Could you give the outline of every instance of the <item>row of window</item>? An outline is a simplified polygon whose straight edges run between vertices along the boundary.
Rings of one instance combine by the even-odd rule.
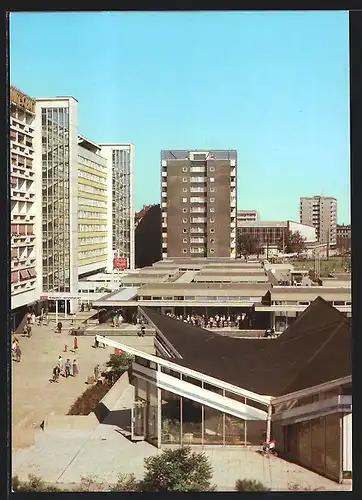
[[[107,231],[108,229],[108,225],[96,224],[79,224],[78,227],[79,232],[90,232]]]
[[[193,223],[205,223],[207,222],[207,218],[205,217],[190,217],[190,222]],[[188,218],[183,218],[182,221],[185,224],[189,222]],[[209,221],[211,223],[215,223],[215,219],[214,218],[210,218]]]
[[[80,210],[78,214],[79,216],[79,218],[88,219],[98,219],[107,220],[107,213],[101,212],[94,212],[84,211]]]
[[[94,206],[92,207],[106,208],[107,206],[107,202],[105,201],[97,200],[86,198],[84,198],[80,197],[78,201],[79,205]]]
[[[260,301],[260,297],[254,297],[232,296],[180,296],[140,296],[139,298],[140,300],[173,301],[171,300],[180,301],[190,301],[207,302],[211,301],[226,302],[247,302],[254,303]]]
[[[215,202],[215,198],[213,197],[209,198],[203,197],[198,196],[200,197],[190,197],[190,203],[205,203],[207,199],[208,202],[213,203]],[[185,197],[181,199],[183,203],[188,203],[188,198]]]
[[[108,238],[105,236],[97,236],[93,237],[83,238],[79,238],[79,245],[88,245],[93,244],[104,243],[108,241]]]
[[[194,177],[186,178],[188,177],[183,177],[183,183],[191,182],[189,183],[196,182],[206,182],[207,180],[207,178],[205,177]],[[211,177],[208,179],[211,183],[215,182],[215,178],[213,177]]]
[[[96,170],[102,173],[106,173],[107,172],[107,168],[106,167],[95,162],[91,160],[80,155],[79,156],[81,165],[87,166]]]
[[[81,178],[87,179],[101,184],[106,185],[107,183],[107,179],[104,178],[88,172],[85,172],[81,170],[78,171],[78,176]]]
[[[203,244],[205,243],[205,238],[203,237],[191,237],[189,242],[192,244],[198,243]],[[215,243],[215,238],[210,238],[210,243],[213,244]],[[187,238],[183,238],[183,243],[188,243],[188,239]]]
[[[98,195],[107,196],[107,192],[106,189],[97,188],[92,186],[90,186],[83,184],[79,184],[78,187],[79,191]]]
[[[107,250],[106,248],[102,248],[100,249],[96,249],[92,250],[84,251],[79,252],[79,259],[84,259],[101,256],[106,255],[107,255]]]
[[[296,305],[305,306],[309,306],[312,301],[307,301],[309,300],[303,301],[291,301],[285,300],[287,301],[273,301],[272,300],[271,305],[291,305],[295,306]],[[346,306],[351,305],[351,301],[326,301],[329,303],[334,306]]]
[[[190,213],[204,213],[207,211],[206,207],[191,207],[190,209]],[[214,207],[210,207],[209,209],[210,213],[214,213],[215,212],[215,208]],[[188,211],[188,209],[187,208],[183,208],[183,213],[187,213]]]
[[[202,166],[191,166],[189,170],[192,173],[202,172],[206,172],[206,166],[204,165]],[[213,172],[215,171],[215,167],[213,166],[209,166],[209,171]],[[183,167],[182,170],[183,172],[187,172],[188,171],[188,167]]]

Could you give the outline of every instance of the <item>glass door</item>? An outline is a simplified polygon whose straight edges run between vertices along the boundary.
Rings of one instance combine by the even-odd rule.
[[[146,436],[146,401],[139,399],[134,403],[134,407],[132,408],[131,421],[131,440],[144,440]]]

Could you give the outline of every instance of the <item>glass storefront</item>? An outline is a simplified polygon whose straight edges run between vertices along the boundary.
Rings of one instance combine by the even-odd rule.
[[[161,390],[161,444],[181,444],[181,397],[165,390]]]

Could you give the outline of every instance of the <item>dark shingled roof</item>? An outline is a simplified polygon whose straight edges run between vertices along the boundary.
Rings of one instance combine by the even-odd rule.
[[[161,314],[150,308],[142,308],[151,321],[180,354],[182,359],[172,359],[176,363],[259,394],[277,396],[290,393],[350,375],[352,371],[351,352],[351,322],[336,309],[319,297],[276,339],[240,339],[224,336],[177,320]]]

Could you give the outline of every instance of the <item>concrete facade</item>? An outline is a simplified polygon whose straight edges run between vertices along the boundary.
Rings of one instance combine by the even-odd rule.
[[[162,257],[230,257],[235,258],[236,238],[236,185],[237,151],[225,151],[180,151],[161,151],[161,158]]]
[[[40,175],[35,154],[35,100],[12,86],[10,92],[10,143],[11,223],[11,308],[14,310],[32,303],[38,299],[40,288],[41,266],[41,219],[39,215],[38,206],[41,201],[41,186],[39,190],[39,179]]]

